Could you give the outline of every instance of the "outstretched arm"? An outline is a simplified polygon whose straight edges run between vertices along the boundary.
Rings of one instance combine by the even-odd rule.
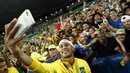
[[[17,38],[14,38],[15,35],[20,27],[21,26],[14,27],[17,21],[17,19],[14,19],[13,21],[8,24],[8,26],[6,26],[7,29],[5,33],[5,39],[4,37],[5,41],[5,44],[10,52],[11,52],[11,54],[15,57],[22,63],[27,66],[31,65],[33,61],[28,55],[24,54],[21,50],[21,45],[16,45],[21,41],[22,41],[23,38],[25,38],[25,35],[23,35]]]

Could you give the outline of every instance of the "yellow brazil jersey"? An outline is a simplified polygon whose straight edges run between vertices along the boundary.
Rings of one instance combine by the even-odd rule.
[[[90,67],[88,66],[87,62],[81,59],[77,58],[75,58],[74,63],[72,65],[67,62],[64,62],[60,59],[52,63],[41,63],[36,60],[33,60],[32,64],[29,66],[28,65],[28,69],[36,73],[91,73]]]
[[[15,67],[11,67],[9,68],[8,69],[8,73],[19,73]]]
[[[52,37],[48,37],[47,40],[52,41],[53,40]]]

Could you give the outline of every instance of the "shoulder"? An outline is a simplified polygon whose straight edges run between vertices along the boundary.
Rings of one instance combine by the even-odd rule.
[[[88,63],[84,60],[79,58],[75,58],[75,61],[77,62]]]
[[[80,67],[82,67],[89,68],[89,67],[88,63],[84,60],[83,59],[75,58],[75,63]]]
[[[8,68],[8,70],[9,72],[7,73],[19,73],[17,69],[15,67],[12,67]]]
[[[51,64],[57,64],[62,63],[61,60],[62,59],[59,59],[57,60]]]

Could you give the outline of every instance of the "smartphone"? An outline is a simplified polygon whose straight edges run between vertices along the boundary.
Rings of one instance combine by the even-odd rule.
[[[35,23],[35,21],[30,11],[31,10],[26,9],[20,16],[18,19],[16,24],[15,27],[19,25],[20,25],[20,27],[14,38],[20,37],[22,35],[27,31],[30,27],[31,26]]]

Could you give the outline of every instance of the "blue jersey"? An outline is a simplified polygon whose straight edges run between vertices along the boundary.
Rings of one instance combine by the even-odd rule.
[[[76,45],[75,50],[77,51],[81,51],[79,52],[83,55],[81,56],[86,56],[91,50],[91,48],[83,48],[82,46],[78,45]]]
[[[123,23],[122,24],[121,19],[118,19],[116,22],[111,19],[108,20],[108,21],[111,26],[118,29],[124,28]]]

